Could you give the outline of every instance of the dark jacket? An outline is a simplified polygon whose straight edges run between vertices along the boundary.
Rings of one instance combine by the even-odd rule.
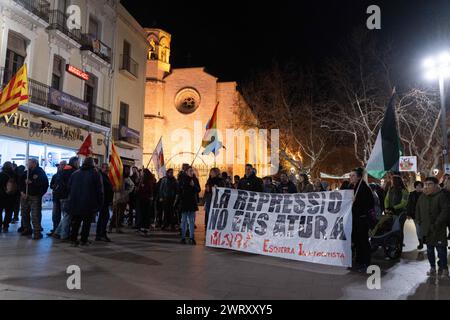
[[[16,184],[18,183],[18,179],[17,176],[14,171],[9,172],[1,171],[0,174],[0,201],[6,201],[14,199],[19,191],[12,195],[11,194],[7,194],[7,185],[9,180],[11,179],[15,180]]]
[[[198,211],[197,195],[201,190],[198,179],[185,175],[180,179],[179,188],[179,198],[180,208],[181,212],[193,212]],[[194,186],[190,185],[192,180],[194,182]]]
[[[67,199],[69,196],[69,181],[71,176],[76,170],[75,168],[69,165],[66,165],[63,169],[63,170],[54,175],[51,182],[50,186],[53,191],[53,197],[56,199]]]
[[[447,225],[449,210],[448,197],[444,192],[440,191],[430,195],[422,194],[417,201],[416,210],[416,220],[420,226],[420,230],[426,244],[434,246],[443,246],[447,247]]]
[[[212,196],[212,188],[215,187],[225,187],[225,180],[220,177],[216,177],[214,178],[208,178],[206,185],[205,194],[204,193],[205,198],[210,199]]]
[[[177,195],[178,185],[177,179],[174,177],[170,177],[170,178],[166,176],[166,177],[162,178],[159,191],[159,198],[164,200],[175,199],[176,195]]]
[[[286,182],[288,183],[280,183],[278,186],[277,191],[278,193],[289,194],[293,194],[297,193],[297,189],[294,183],[290,181]]]
[[[263,192],[266,193],[276,193],[278,192],[277,187],[275,184],[271,183],[269,184],[264,184],[263,187]]]
[[[89,215],[98,212],[102,207],[104,199],[104,192],[102,178],[101,174],[92,166],[83,165],[81,169],[73,173],[69,181],[69,199],[68,212],[72,215],[76,216],[85,215]]]
[[[360,183],[356,185],[354,189],[355,199],[353,203],[352,211],[353,217],[354,222],[357,223],[357,219],[367,217],[368,219],[368,212],[374,208],[374,199],[372,191],[365,181],[361,179]],[[361,185],[358,191],[358,185]]]
[[[414,191],[409,194],[407,208],[407,216],[412,217],[410,218],[415,219],[416,217],[416,207],[419,197],[423,194],[416,191]]]
[[[143,201],[149,201],[153,199],[156,182],[155,178],[153,176],[146,180],[142,181],[137,187],[137,196],[138,200]]]
[[[314,191],[314,186],[310,183],[305,184],[301,183],[299,183],[298,186],[298,192],[301,193],[310,193]]]
[[[259,178],[254,174],[253,174],[249,176],[250,177],[245,176],[239,181],[238,188],[236,189],[242,190],[258,192],[263,192],[263,180]]]
[[[49,187],[48,179],[44,171],[41,167],[37,167],[29,173],[29,180],[32,182],[28,186],[28,195],[32,196],[36,196],[43,197],[46,193]],[[25,194],[27,189],[26,186],[27,172],[26,170],[20,179],[19,184],[19,190]]]
[[[104,197],[103,206],[108,206],[112,204],[113,200],[114,193],[111,182],[110,181],[108,175],[104,174],[106,173],[101,172],[103,187],[104,193]]]

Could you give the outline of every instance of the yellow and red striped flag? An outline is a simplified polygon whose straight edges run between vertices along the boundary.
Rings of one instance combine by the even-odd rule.
[[[28,103],[28,87],[27,68],[25,63],[12,78],[2,91],[0,93],[0,117],[14,113],[18,110],[19,106]]]
[[[109,168],[110,166],[109,174],[110,175],[108,175],[114,191],[116,191],[120,189],[122,185],[123,181],[123,164],[119,154],[118,153],[114,144],[114,142],[112,142],[112,148],[110,157],[110,161]]]

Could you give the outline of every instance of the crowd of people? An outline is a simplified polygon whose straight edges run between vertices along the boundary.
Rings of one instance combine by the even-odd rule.
[[[114,191],[108,176],[109,170],[107,163],[98,168],[93,158],[85,158],[81,166],[79,158],[73,156],[68,163],[62,161],[58,166],[58,170],[49,183],[46,175],[36,159],[29,159],[27,168],[8,162],[4,163],[0,175],[0,220],[2,232],[8,232],[10,224],[20,223],[18,230],[22,236],[31,236],[36,240],[42,239],[42,199],[50,186],[53,195],[52,228],[47,235],[59,240],[69,242],[74,246],[90,244],[89,237],[92,223],[97,223],[95,241],[110,242],[109,232],[123,233],[122,228],[126,224],[145,236],[153,228],[181,233],[181,243],[195,245],[195,216],[199,209],[201,186],[193,168],[185,163],[176,177],[173,169],[168,169],[165,176],[158,180],[150,170],[123,166],[123,182],[120,189]],[[450,226],[450,176],[444,176],[441,185],[436,177],[427,177],[424,182],[416,181],[412,193],[408,190],[401,175],[389,173],[383,186],[365,181],[363,169],[359,168],[351,172],[349,181],[343,182],[339,189],[354,190],[352,244],[355,261],[351,269],[364,273],[371,262],[371,247],[369,239],[379,233],[386,221],[398,216],[401,227],[401,243],[403,243],[403,227],[407,218],[415,222],[420,251],[426,245],[430,266],[429,275],[438,274],[448,276],[447,247],[447,230]],[[257,192],[274,193],[304,193],[330,191],[329,185],[318,179],[311,183],[307,174],[301,174],[294,178],[286,172],[282,172],[275,177],[258,178],[256,169],[248,163],[245,167],[245,175],[232,177],[216,168],[211,169],[204,188],[205,226],[207,226],[214,187],[224,187]],[[438,268],[436,272],[436,251],[438,256]],[[19,221],[19,209],[22,215]]]

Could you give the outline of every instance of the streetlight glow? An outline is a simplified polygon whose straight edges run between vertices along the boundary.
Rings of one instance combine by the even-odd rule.
[[[450,54],[447,52],[441,52],[438,56],[434,57],[430,57],[424,60],[423,67],[426,69],[425,78],[429,80],[434,80],[440,78],[450,78]]]

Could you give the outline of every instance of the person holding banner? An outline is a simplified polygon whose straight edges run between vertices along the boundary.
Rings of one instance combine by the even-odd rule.
[[[195,213],[198,209],[197,195],[201,190],[198,180],[194,178],[194,173],[193,168],[189,166],[182,177],[179,183],[179,195],[180,207],[182,219],[181,223],[182,231],[182,238],[181,243],[186,245],[186,231],[187,223],[189,223],[189,228],[190,244],[195,245],[196,243],[194,238],[195,226]]]
[[[350,174],[350,182],[354,187],[354,196],[352,210],[352,219],[353,223],[352,230],[352,241],[354,245],[355,259],[355,263],[351,269],[361,273],[365,273],[371,261],[371,250],[369,240],[369,213],[374,207],[374,200],[371,189],[363,179],[364,169],[360,168],[356,168]]]
[[[248,163],[245,167],[245,176],[241,179],[239,181],[237,189],[241,190],[259,192],[263,192],[263,183],[262,179],[258,178],[255,173],[255,171],[252,165]]]
[[[279,184],[277,189],[278,193],[285,194],[293,194],[297,193],[297,189],[295,185],[292,181],[290,181],[288,176],[286,172],[282,172],[280,176],[280,184]]]
[[[211,203],[212,199],[213,191],[215,187],[225,187],[225,181],[222,179],[220,171],[218,168],[212,168],[210,171],[209,177],[206,183],[205,188],[205,192],[204,196],[205,202],[205,230],[207,227],[210,208]]]

